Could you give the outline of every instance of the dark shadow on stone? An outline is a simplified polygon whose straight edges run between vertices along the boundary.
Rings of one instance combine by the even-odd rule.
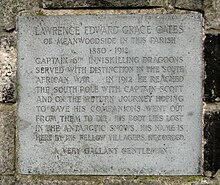
[[[205,113],[204,118],[205,125],[204,130],[204,137],[206,141],[206,143],[204,147],[204,171],[210,171],[214,174],[220,167],[220,111],[216,112],[209,112]]]
[[[131,8],[149,6],[158,6],[158,3],[151,2],[151,0],[135,0],[137,1],[129,0],[82,0],[61,0],[63,1],[57,0],[43,0],[43,8],[56,9],[62,8],[66,9],[77,8],[83,8],[87,7],[92,8],[109,8],[122,7]],[[163,5],[162,0],[159,4],[162,6]]]
[[[207,78],[205,79],[204,90],[204,100],[209,102],[213,102],[217,100],[215,99],[220,97],[220,52],[220,35],[217,35],[207,34],[206,37],[204,44],[204,59],[206,64],[205,66],[205,70]]]

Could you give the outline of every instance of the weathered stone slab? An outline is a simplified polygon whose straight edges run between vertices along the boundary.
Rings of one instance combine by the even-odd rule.
[[[18,48],[19,106],[18,110],[19,122],[19,172],[23,174],[55,174],[130,175],[160,174],[167,175],[189,175],[201,173],[201,147],[202,81],[202,19],[200,14],[144,15],[98,15],[64,16],[23,16],[18,18]]]
[[[83,0],[85,1],[77,0],[65,0],[61,1],[57,0],[43,0],[43,8],[56,8],[54,9],[61,8],[76,8],[95,7],[103,7],[101,8],[108,7],[137,7],[156,6],[164,6],[167,4],[167,0],[144,0],[146,1],[140,0],[134,0],[136,1],[130,0]]]

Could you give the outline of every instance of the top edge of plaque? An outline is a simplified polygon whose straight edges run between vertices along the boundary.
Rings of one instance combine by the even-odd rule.
[[[173,14],[169,13],[164,14],[160,13],[130,13],[122,14],[118,13],[110,14],[106,13],[102,14],[74,14],[56,15],[52,14],[46,15],[42,14],[42,15],[29,14],[19,15],[17,16],[17,20],[24,18],[31,18],[54,17],[113,17],[117,16],[122,17],[126,17],[131,16],[129,17],[134,17],[139,16],[137,17],[143,16],[161,18],[175,19],[181,17],[190,18],[198,20],[202,20],[202,18],[203,18],[201,13],[195,12],[197,13],[177,13]]]

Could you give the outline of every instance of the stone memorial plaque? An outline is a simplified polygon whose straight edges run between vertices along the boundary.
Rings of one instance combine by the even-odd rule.
[[[18,128],[19,144],[19,172],[23,174],[62,174],[121,175],[192,175],[201,174],[202,97],[202,18],[200,14],[151,14],[147,15],[138,14],[134,15],[83,15],[61,16],[18,16],[18,71],[19,99],[18,114],[19,124]]]

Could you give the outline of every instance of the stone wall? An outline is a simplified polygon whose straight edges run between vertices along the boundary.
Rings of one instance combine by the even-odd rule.
[[[0,184],[3,185],[30,185],[34,184],[39,185],[53,185],[51,184],[64,185],[70,184],[77,185],[139,185],[143,184],[150,185],[162,185],[187,184],[191,185],[220,184],[220,0],[120,0],[28,0],[1,0],[0,3],[0,94]],[[205,72],[203,101],[204,103],[204,137],[203,141],[204,145],[204,162],[203,166],[204,172],[203,176],[179,176],[173,177],[151,176],[66,176],[20,175],[17,171],[17,124],[16,119],[17,99],[16,95],[18,87],[16,83],[16,63],[17,59],[16,38],[16,16],[28,12],[34,15],[50,14],[54,15],[65,14],[83,14],[96,13],[94,14],[106,13],[123,12],[132,13],[132,11],[146,11],[150,12],[157,11],[163,13],[177,13],[194,11],[202,13],[204,17],[204,67]]]

